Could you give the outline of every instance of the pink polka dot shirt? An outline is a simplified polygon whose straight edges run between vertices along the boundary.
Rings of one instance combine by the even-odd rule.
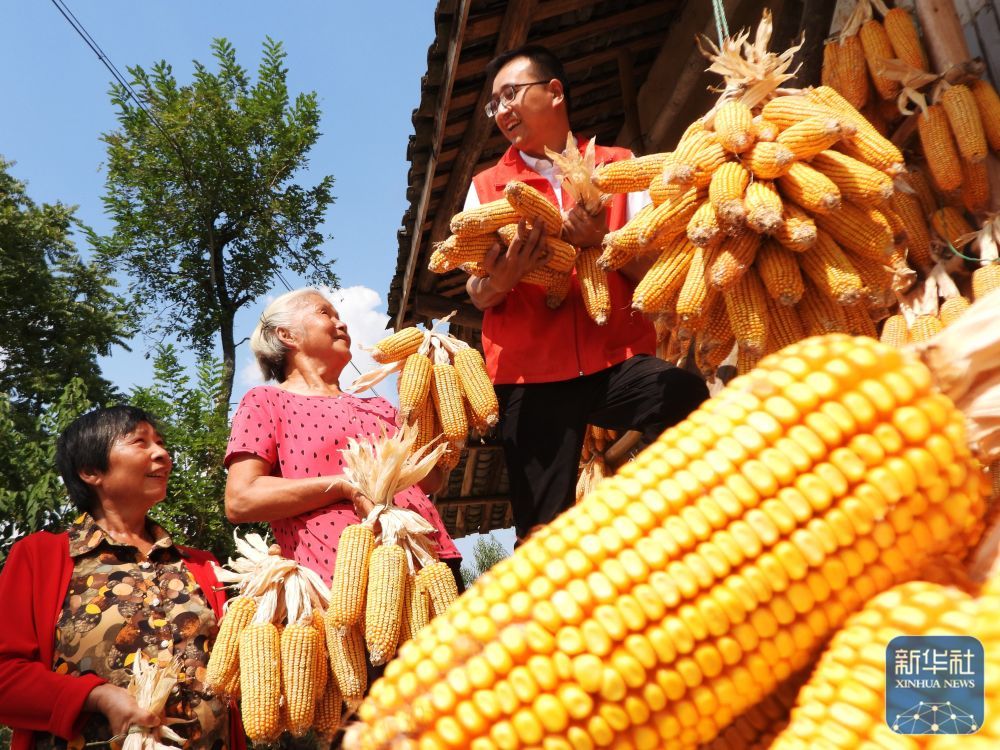
[[[395,409],[381,397],[365,399],[347,394],[337,397],[301,395],[273,386],[256,386],[245,394],[234,416],[225,461],[227,467],[233,458],[242,454],[252,454],[272,465],[271,475],[290,479],[344,474],[342,452],[349,438],[379,437],[383,428],[389,436],[395,433]],[[272,530],[284,556],[291,558],[315,571],[330,583],[340,533],[346,526],[359,521],[351,503],[345,500],[301,515],[271,522]],[[459,558],[460,554],[447,533],[440,515],[428,497],[415,485],[395,495],[395,505],[413,510],[429,521],[439,531],[432,535],[441,558]]]

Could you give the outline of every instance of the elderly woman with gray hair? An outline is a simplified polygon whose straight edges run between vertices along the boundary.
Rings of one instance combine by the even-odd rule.
[[[359,398],[340,389],[339,377],[351,358],[349,332],[331,302],[317,289],[305,288],[283,294],[266,307],[249,343],[266,379],[277,383],[254,387],[243,397],[234,417],[225,462],[229,471],[225,500],[226,514],[233,523],[269,522],[283,554],[308,567],[330,582],[340,534],[347,525],[356,523],[374,507],[369,499],[359,494],[343,476],[344,465],[341,454],[349,438],[363,438],[395,433],[395,409],[383,398]],[[419,486],[411,487],[395,496],[396,505],[416,511],[439,530],[435,536],[439,557],[451,566],[461,588],[460,557],[426,491],[435,491],[443,479],[436,470]]]

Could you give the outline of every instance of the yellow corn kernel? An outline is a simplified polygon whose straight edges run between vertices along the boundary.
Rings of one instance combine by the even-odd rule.
[[[241,595],[229,601],[219,626],[219,631],[211,651],[204,684],[220,695],[236,695],[239,691],[239,661],[238,656],[240,634],[253,619],[257,606],[254,598]]]
[[[375,548],[370,557],[368,576],[369,584],[364,623],[365,640],[372,665],[378,666],[387,662],[395,653],[399,638],[406,573],[406,553],[398,544],[381,544]]]
[[[693,186],[699,188],[707,187],[715,170],[727,161],[727,153],[714,134],[703,129],[694,131],[688,136],[682,137],[671,159],[665,161],[663,179],[664,184],[669,185],[675,184],[685,188]]]
[[[991,189],[987,164],[985,160],[978,163],[973,163],[963,158],[962,163],[962,173],[961,198],[966,210],[973,214],[986,211],[990,205]]]
[[[846,135],[851,135],[857,130],[854,126],[837,118],[826,115],[819,115],[801,121],[787,128],[778,135],[777,143],[785,146],[794,153],[797,160],[808,160],[831,147]]]
[[[499,410],[496,394],[487,372],[484,360],[479,351],[472,347],[461,347],[454,356],[454,366],[463,393],[471,409],[475,419],[489,427],[495,426],[498,420]]]
[[[947,89],[941,97],[941,105],[946,113],[949,125],[959,151],[964,159],[974,164],[982,162],[988,152],[988,146],[975,97],[970,89],[963,84],[957,84]]]
[[[762,109],[761,114],[764,118],[783,129],[809,118],[825,115],[830,116],[834,111],[824,104],[815,101],[803,95],[778,96],[768,101]]]
[[[839,65],[840,45],[838,41],[833,40],[824,43],[823,52],[823,59],[821,69],[821,79],[822,85],[829,86],[839,91],[843,90],[840,78],[840,69]]]
[[[371,351],[372,358],[380,364],[401,361],[418,350],[424,339],[424,332],[415,327],[408,327],[400,330],[379,341]]]
[[[743,197],[752,176],[740,162],[727,162],[714,172],[709,188],[709,200],[714,208],[720,225],[727,229],[738,226],[744,222],[746,212],[743,202]]]
[[[1000,264],[993,262],[981,266],[974,271],[972,275],[972,280],[973,300],[977,300],[981,299],[997,288],[1000,288]]]
[[[893,99],[900,90],[900,83],[881,74],[882,67],[886,61],[894,57],[893,49],[888,35],[881,22],[873,19],[864,23],[858,33],[863,49],[869,73],[873,83],[881,99]]]
[[[849,155],[893,176],[900,174],[904,169],[903,158],[899,148],[876,130],[845,97],[829,87],[820,86],[807,92],[805,96],[812,101],[833,110],[842,118],[848,119],[857,129],[855,133],[844,140],[840,146]]]
[[[433,382],[431,392],[441,428],[448,441],[454,444],[463,445],[467,439],[469,427],[463,401],[463,394],[455,368],[448,360],[447,354],[442,350],[438,350],[433,368]]]
[[[920,41],[915,22],[909,12],[905,8],[890,8],[883,18],[883,24],[891,44],[894,56],[914,68],[925,71],[929,69],[926,55]]]
[[[843,198],[860,203],[877,202],[887,200],[894,194],[893,180],[884,173],[839,151],[825,150],[815,156],[809,164],[833,181],[837,186]]]
[[[847,322],[844,308],[828,296],[819,291],[808,279],[804,281],[805,290],[802,297],[796,307],[807,335],[812,336],[838,332],[847,332]]]
[[[782,349],[801,340],[805,337],[805,331],[793,305],[781,304],[770,296],[767,300],[767,320],[766,324],[767,336],[767,344],[764,350],[768,353]]]
[[[407,358],[399,379],[399,417],[404,422],[409,422],[421,412],[424,404],[428,397],[431,383],[433,367],[429,358],[425,353],[416,352]]]
[[[602,253],[598,260],[598,265],[606,270],[617,270],[648,249],[639,245],[639,234],[647,225],[651,214],[657,208],[652,203],[643,207],[632,219],[619,229],[607,233],[602,241]]]
[[[845,202],[838,210],[823,214],[817,214],[815,218],[818,229],[826,232],[843,248],[863,256],[884,261],[893,248],[893,238],[891,230],[887,224],[880,223],[876,218],[864,209],[850,202]]]
[[[255,623],[248,624],[241,632],[239,650],[240,670],[240,688],[243,724],[247,736],[255,742],[266,742],[275,740],[281,732],[281,702],[280,636],[277,627],[272,623]]]
[[[932,105],[918,116],[918,131],[923,151],[935,183],[939,190],[946,192],[960,188],[962,176],[958,154],[948,117],[941,105]]]
[[[682,286],[695,248],[684,234],[679,235],[662,250],[659,257],[637,286],[633,294],[633,308],[643,312],[656,312],[668,309],[669,303],[674,294],[678,292]]]
[[[728,236],[716,245],[712,253],[706,262],[709,284],[722,291],[729,289],[752,265],[762,241],[762,236],[747,227],[733,236]]]
[[[974,230],[958,209],[947,206],[936,211],[931,218],[931,225],[937,235],[944,241],[959,247],[959,238],[971,234]]]
[[[758,140],[754,145],[744,156],[744,163],[756,179],[772,180],[776,179],[787,172],[795,160],[794,153],[783,145],[773,142]]]
[[[640,157],[612,162],[598,166],[594,171],[592,178],[593,184],[605,193],[618,194],[636,192],[647,190],[653,179],[662,173],[666,154],[656,153]]]
[[[909,327],[910,341],[915,342],[925,341],[931,338],[942,330],[943,326],[940,320],[935,315],[918,315],[911,326]]]
[[[562,218],[557,207],[548,201],[544,195],[534,188],[522,182],[514,180],[508,183],[504,191],[504,195],[518,216],[531,222],[540,221],[548,234],[558,237],[562,230]]]
[[[729,100],[716,111],[714,118],[714,130],[719,143],[728,151],[734,153],[742,153],[751,148],[754,142],[753,129],[753,113],[747,105],[737,100]]]
[[[759,141],[772,142],[776,140],[780,130],[778,125],[768,120],[762,115],[758,115],[753,118],[753,126],[752,131],[755,139]]]
[[[451,219],[450,228],[453,235],[463,237],[479,235],[489,235],[505,225],[517,222],[520,217],[514,210],[506,198],[501,198],[458,213]]]
[[[956,296],[948,299],[939,308],[938,316],[945,328],[959,318],[970,306],[970,301],[962,296]]]
[[[316,662],[319,651],[319,636],[311,621],[302,623],[285,625],[280,636],[281,691],[284,698],[283,711],[286,723],[286,729],[296,736],[303,736],[312,725],[317,699]]]
[[[797,304],[803,293],[803,279],[796,256],[774,240],[765,240],[758,249],[755,264],[768,295],[782,305],[787,306]]]
[[[688,222],[686,232],[688,238],[695,246],[706,247],[721,231],[714,207],[710,201],[706,199],[694,212]]]
[[[331,587],[331,600],[326,613],[326,622],[328,627],[341,630],[358,622],[364,609],[369,559],[375,545],[374,535],[370,526],[362,524],[351,524],[345,527],[338,542]]]
[[[767,318],[766,293],[756,272],[751,268],[739,278],[724,294],[725,304],[736,341],[741,351],[751,355],[762,354],[766,344],[766,324]]]
[[[901,348],[909,342],[909,328],[903,315],[898,313],[891,316],[884,321],[880,337],[881,342],[897,348]]]
[[[987,81],[983,79],[978,79],[970,86],[978,109],[981,122],[990,148],[995,151],[1000,151],[1000,97],[994,87]]]
[[[841,194],[835,183],[827,177],[807,164],[795,161],[784,176],[777,178],[778,185],[783,195],[805,209],[815,214],[826,214],[834,211],[841,206]]]
[[[585,307],[590,318],[598,325],[605,325],[610,313],[610,297],[606,271],[598,266],[597,261],[602,252],[601,248],[584,249],[579,253],[576,264],[577,275]]]
[[[771,234],[779,230],[783,222],[783,203],[773,183],[766,181],[754,181],[747,186],[744,197],[744,204],[747,224],[758,233]]]
[[[804,273],[822,293],[842,305],[853,305],[861,296],[863,284],[858,272],[834,240],[825,232],[821,230],[818,235],[817,243],[808,251],[799,255],[798,259]]]
[[[435,617],[445,612],[458,595],[456,582],[450,567],[446,563],[439,561],[421,569],[417,575],[417,586],[427,592],[429,599],[429,609],[431,617]]]
[[[852,107],[859,110],[869,101],[869,85],[866,73],[866,58],[864,48],[859,35],[853,35],[841,40],[839,53],[836,60],[838,67],[838,81],[840,85],[831,87],[839,92]]]
[[[905,225],[907,232],[907,240],[908,258],[914,266],[925,273],[929,272],[934,262],[931,253],[931,246],[929,230],[925,213],[921,209],[920,203],[916,197],[901,190],[897,190],[893,194],[889,204]]]
[[[682,334],[685,339],[701,325],[708,308],[710,294],[706,276],[705,256],[710,252],[705,248],[696,245],[683,283],[680,290],[675,310],[678,318],[679,326],[678,335]]]
[[[789,201],[785,201],[783,205],[783,223],[774,233],[774,238],[786,248],[795,252],[803,252],[815,243],[817,235],[817,227],[812,217],[799,207]]]
[[[351,626],[342,632],[330,628],[328,622],[326,633],[331,669],[334,675],[349,713],[354,711],[360,703],[367,689],[367,661],[365,653],[364,635],[359,626]]]
[[[684,232],[689,220],[701,202],[702,197],[696,187],[691,187],[682,195],[675,199],[669,200],[654,208],[639,231],[638,238],[639,247],[649,251],[662,246],[668,239]]]

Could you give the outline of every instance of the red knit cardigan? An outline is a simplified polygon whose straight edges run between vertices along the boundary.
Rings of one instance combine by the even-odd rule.
[[[0,602],[5,610],[0,622],[0,722],[14,729],[11,750],[31,750],[34,746],[34,732],[45,732],[70,740],[79,733],[86,718],[83,706],[90,691],[107,681],[93,674],[74,676],[57,674],[52,671],[56,625],[69,585],[74,565],[70,556],[67,533],[39,532],[28,536],[14,545],[0,574]],[[221,617],[225,596],[210,565],[216,559],[209,553],[180,546],[185,562],[217,617]],[[245,750],[246,745],[238,709],[230,704],[230,745],[233,750]]]

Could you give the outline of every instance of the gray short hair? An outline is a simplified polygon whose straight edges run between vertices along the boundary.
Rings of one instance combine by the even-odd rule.
[[[312,295],[324,296],[320,290],[310,286],[285,293],[273,300],[264,310],[250,338],[250,348],[256,358],[265,380],[275,380],[281,383],[285,378],[286,357],[290,349],[282,342],[277,333],[278,327],[289,331],[300,332],[299,319],[299,310],[304,297]]]

